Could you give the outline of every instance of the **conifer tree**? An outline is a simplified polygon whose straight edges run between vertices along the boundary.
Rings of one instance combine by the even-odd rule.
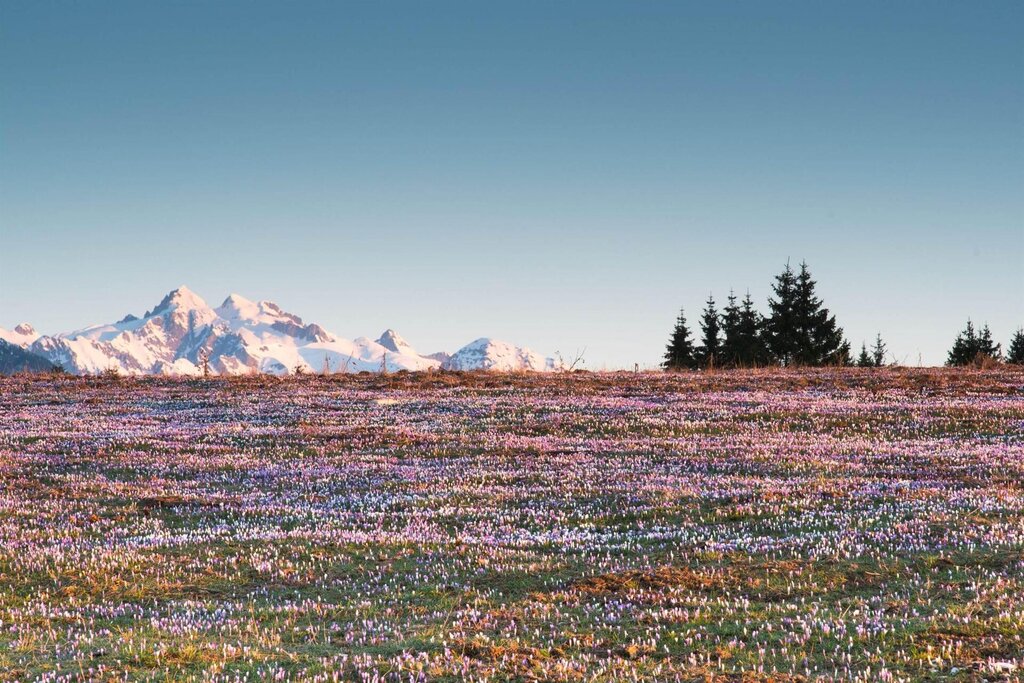
[[[977,354],[989,358],[997,360],[1001,360],[1001,344],[994,343],[992,335],[988,325],[986,324],[978,337],[978,345]]]
[[[849,343],[844,340],[842,328],[838,327],[836,320],[815,293],[816,282],[812,279],[807,263],[803,262],[795,284],[797,292],[795,308],[798,345],[797,362],[802,365],[817,366],[832,364],[846,365],[850,363]]]
[[[873,364],[876,367],[880,367],[884,365],[884,361],[887,348],[881,337],[880,332],[876,336],[875,344],[873,345],[871,353]]]
[[[862,342],[862,348],[855,365],[859,367],[874,367],[874,361],[872,357],[868,352],[866,344]]]
[[[663,367],[667,370],[679,370],[696,367],[696,362],[694,356],[694,349],[690,337],[690,333],[686,323],[684,310],[681,309],[664,356]]]
[[[799,274],[794,274],[788,263],[773,285],[775,297],[768,300],[772,313],[766,324],[768,342],[770,350],[783,365],[796,365],[817,366],[829,364],[850,364],[850,347],[843,337],[843,330],[837,325],[836,320],[815,293],[816,282],[812,278],[807,264],[802,262]]]
[[[798,348],[795,314],[796,302],[796,278],[788,262],[784,270],[777,276],[773,288],[775,298],[769,298],[770,315],[764,322],[764,338],[771,353],[781,365],[791,365],[796,359]]]
[[[1018,328],[1011,338],[1008,348],[1006,360],[1009,364],[1024,365],[1024,328]]]
[[[965,328],[956,338],[947,358],[947,366],[965,366],[987,358],[995,360],[1001,360],[1001,345],[994,343],[991,332],[987,324],[982,329],[980,333],[975,330],[973,322],[969,319]]]
[[[705,367],[714,367],[719,361],[721,341],[720,336],[720,318],[712,295],[709,294],[702,316],[701,324],[702,334],[702,345],[697,349],[696,356],[699,365]]]
[[[740,308],[738,364],[743,367],[756,367],[768,365],[771,361],[771,355],[766,339],[765,322],[759,312],[755,309],[753,301],[748,290]]]
[[[724,366],[734,367],[739,364],[742,347],[740,325],[741,327],[741,311],[734,292],[730,290],[727,305],[723,308],[722,324],[723,339],[721,345],[719,363]]]
[[[964,366],[970,364],[975,359],[978,349],[978,338],[974,328],[972,320],[969,319],[964,330],[958,334],[954,342],[953,347],[949,351],[946,364],[949,366]]]

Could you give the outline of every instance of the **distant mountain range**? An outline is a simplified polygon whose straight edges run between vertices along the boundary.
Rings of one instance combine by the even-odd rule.
[[[44,358],[28,351],[18,345],[9,342],[4,339],[0,338],[0,375],[8,375],[23,372],[45,372],[52,371],[56,366]]]
[[[236,375],[254,373],[282,375],[309,372],[340,373],[443,369],[457,370],[546,371],[561,369],[557,362],[527,349],[489,338],[479,338],[452,354],[441,352],[422,356],[394,330],[386,330],[376,341],[362,336],[351,341],[337,336],[315,323],[305,323],[299,316],[289,313],[270,301],[255,302],[231,293],[218,308],[211,308],[200,296],[183,286],[168,293],[154,308],[140,317],[129,315],[114,323],[93,326],[62,334],[41,335],[24,322],[11,330],[0,328],[0,373],[49,369],[56,365],[73,374],[89,375],[112,371],[132,375]]]

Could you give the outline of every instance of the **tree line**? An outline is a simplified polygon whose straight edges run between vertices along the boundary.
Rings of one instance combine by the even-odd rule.
[[[980,331],[976,331],[972,320],[969,319],[964,330],[958,334],[947,356],[947,366],[985,365],[990,362],[997,362],[1004,361],[1009,364],[1024,365],[1024,328],[1018,328],[1011,337],[1005,356],[1003,355],[1001,344],[995,343],[988,325],[984,325]]]
[[[769,313],[763,316],[755,307],[749,293],[740,302],[732,291],[721,312],[710,294],[700,318],[700,339],[694,341],[683,308],[679,313],[664,355],[663,366],[666,370],[677,370],[722,367],[761,367],[773,365],[810,367],[830,365],[856,365],[864,367],[878,367],[886,364],[887,348],[879,332],[872,347],[863,344],[856,360],[852,358],[850,345],[835,317],[816,294],[816,284],[806,263],[801,263],[798,271],[794,271],[788,263],[772,284],[773,295],[768,299]],[[947,360],[949,365],[965,365],[983,358],[1002,360],[1000,345],[994,343],[987,326],[977,333],[969,320],[967,327],[957,338]],[[1018,330],[1013,336],[1005,361],[1024,365],[1024,330]]]

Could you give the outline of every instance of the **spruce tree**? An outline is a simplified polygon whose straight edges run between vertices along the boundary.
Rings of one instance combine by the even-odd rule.
[[[837,325],[836,320],[815,293],[816,282],[812,278],[807,264],[802,262],[799,274],[794,274],[788,263],[773,285],[775,297],[768,300],[772,313],[766,324],[769,349],[783,365],[819,366],[829,364],[850,364],[850,345],[843,337],[843,330]]]
[[[852,364],[851,347],[849,341],[843,338],[840,343],[839,347],[829,358],[828,363],[840,366],[848,366]]]
[[[683,309],[681,309],[664,356],[663,367],[667,370],[679,370],[696,367],[693,348]]]
[[[862,342],[862,348],[855,365],[859,367],[873,367],[875,366],[873,358],[868,352],[866,344]]]
[[[1006,361],[1011,364],[1020,365],[1024,365],[1024,328],[1018,328],[1011,338],[1007,352]]]
[[[758,367],[768,365],[771,361],[771,355],[766,338],[765,320],[755,308],[753,301],[748,290],[740,308],[738,355],[737,364],[743,367]]]
[[[730,290],[727,304],[723,310],[722,323],[723,340],[721,345],[719,363],[724,366],[734,367],[739,364],[742,349],[741,332],[741,311],[734,293]]]
[[[764,323],[764,338],[771,353],[781,365],[790,365],[795,362],[798,351],[798,335],[796,325],[796,278],[788,262],[784,270],[777,276],[773,288],[775,298],[769,298],[770,315]]]
[[[721,340],[719,335],[720,331],[720,318],[712,295],[709,294],[702,316],[701,324],[702,334],[702,344],[697,350],[696,357],[699,365],[705,367],[714,367],[718,362],[720,352]]]
[[[876,336],[876,340],[871,352],[873,364],[876,367],[880,367],[884,365],[884,361],[887,348],[881,337],[880,332]]]
[[[844,340],[842,328],[838,327],[836,320],[815,293],[816,282],[812,278],[805,261],[797,277],[795,313],[798,344],[797,361],[800,365],[818,366],[830,364],[846,365],[850,363],[849,343]]]
[[[992,335],[988,325],[986,324],[978,337],[978,342],[977,355],[997,360],[1001,360],[1001,344],[994,343]]]
[[[970,364],[976,357],[978,350],[978,338],[974,328],[972,320],[969,319],[964,330],[958,334],[951,349],[948,354],[946,364],[949,366],[964,366]]]

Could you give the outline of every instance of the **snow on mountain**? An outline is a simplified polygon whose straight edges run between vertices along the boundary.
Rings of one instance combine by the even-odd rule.
[[[222,321],[227,322],[232,332],[237,332],[243,328],[249,329],[260,335],[278,333],[313,342],[331,342],[335,339],[317,324],[304,325],[300,317],[283,311],[278,305],[270,301],[253,302],[237,294],[230,294],[215,312]]]
[[[503,341],[486,338],[480,338],[463,347],[444,362],[443,367],[449,370],[539,371],[551,371],[560,369],[554,358],[546,358],[524,347],[518,347]]]
[[[418,355],[411,345],[392,329],[387,329],[375,342],[394,353],[414,355]]]
[[[30,347],[33,352],[78,374],[97,374],[112,369],[125,374],[200,375],[206,370],[214,374],[246,374],[252,372],[287,374],[298,372],[338,372],[424,370],[440,367],[438,361],[421,357],[394,332],[381,338],[390,346],[363,338],[352,341],[340,338],[316,324],[307,324],[298,316],[285,311],[271,301],[254,302],[236,294],[229,295],[219,307],[213,309],[198,295],[183,286],[172,291],[155,307],[140,317],[130,315],[115,323],[91,326],[65,334],[36,338]]]
[[[217,316],[204,300],[183,285],[169,293],[156,307],[139,318],[129,315],[116,323],[92,326],[54,337],[41,337],[32,344],[31,350],[77,374],[96,374],[109,370],[130,374],[198,374],[200,370],[197,362],[202,349],[210,344]]]
[[[145,369],[120,356],[118,352],[108,344],[94,341],[88,338],[68,339],[58,336],[42,336],[29,347],[30,351],[75,374],[98,374],[112,368],[122,373],[132,366],[130,372],[134,374],[143,374]]]
[[[8,341],[0,337],[0,375],[8,375],[23,372],[47,372],[54,369],[53,364],[44,358],[28,351],[20,345]]]
[[[25,348],[32,344],[40,336],[30,324],[26,323],[21,323],[12,330],[8,330],[0,327],[0,339],[14,345]]]
[[[420,371],[442,368],[457,370],[523,370],[540,371],[557,369],[554,360],[504,342],[481,338],[451,356],[443,352],[424,357],[396,332],[389,328],[376,341],[362,336],[351,341],[337,336],[314,323],[308,323],[270,301],[253,301],[232,293],[216,309],[184,285],[168,293],[155,307],[141,316],[128,315],[116,322],[91,326],[55,336],[40,336],[27,323],[11,331],[0,329],[0,338],[77,374],[99,374],[111,370],[130,375],[162,374],[178,375],[270,373],[280,375],[302,372]]]

